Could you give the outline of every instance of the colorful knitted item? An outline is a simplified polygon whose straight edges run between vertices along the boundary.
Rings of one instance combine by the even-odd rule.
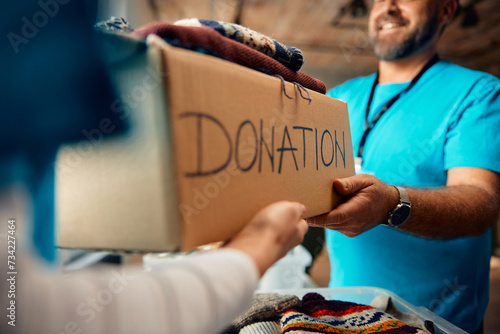
[[[295,334],[328,333],[359,334],[379,333],[396,334],[426,334],[421,329],[407,325],[402,322],[372,306],[334,300],[328,301],[321,295],[314,293],[310,293],[305,295],[302,301],[302,307],[296,310],[290,310],[285,313],[281,319],[282,333]]]
[[[293,71],[276,60],[261,53],[243,44],[223,36],[212,28],[206,27],[191,27],[174,25],[166,22],[153,22],[134,30],[131,34],[136,36],[145,37],[150,34],[155,34],[169,41],[176,41],[176,45],[181,45],[185,48],[194,49],[201,47],[205,49],[212,50],[225,59],[270,75],[281,75],[286,81],[298,83],[306,88],[310,89],[323,94],[326,94],[326,85],[320,80],[314,78],[304,73]]]
[[[292,70],[298,72],[304,63],[303,55],[301,50],[297,48],[287,46],[269,37],[245,27],[237,24],[217,21],[193,18],[191,19],[185,19],[174,22],[176,25],[201,27],[202,26],[206,26],[214,29],[224,36],[244,44],[275,59]]]

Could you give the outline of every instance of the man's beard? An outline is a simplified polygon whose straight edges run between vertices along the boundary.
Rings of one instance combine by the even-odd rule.
[[[373,46],[376,56],[381,60],[389,61],[404,58],[413,54],[420,50],[432,40],[437,33],[438,27],[438,20],[437,13],[433,13],[431,17],[423,25],[418,27],[413,31],[402,42],[392,43],[385,41],[378,41],[377,33],[370,33],[370,40]],[[401,20],[403,18],[397,18]]]

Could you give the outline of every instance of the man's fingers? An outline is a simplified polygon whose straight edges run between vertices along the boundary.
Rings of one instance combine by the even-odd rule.
[[[336,192],[342,195],[347,195],[348,193],[348,187],[346,181],[346,179],[336,179],[333,181],[333,185]]]
[[[357,180],[356,176],[352,177],[351,177],[339,179],[334,180],[334,185],[335,189],[339,194],[344,195],[349,195],[354,193],[362,188],[362,183]]]
[[[341,208],[339,206],[329,213],[313,217],[307,219],[307,223],[311,226],[321,227],[326,228],[332,227],[337,225],[343,223],[343,215],[341,214],[339,215],[337,211]]]
[[[308,218],[307,222],[310,226],[325,227],[323,228],[336,229],[343,224],[354,223],[352,221],[358,214],[356,210],[356,206],[351,199],[346,202],[341,204],[329,213],[314,217]]]
[[[312,217],[306,219],[306,221],[309,226],[320,227],[324,227],[324,223],[326,214],[321,215]]]
[[[334,187],[337,192],[342,195],[350,195],[366,187],[372,183],[367,175],[363,174],[359,174],[351,177],[343,178],[334,180]]]

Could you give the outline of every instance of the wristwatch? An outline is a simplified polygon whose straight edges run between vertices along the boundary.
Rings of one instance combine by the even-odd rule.
[[[394,187],[399,191],[400,201],[393,210],[389,212],[387,221],[386,225],[396,228],[400,226],[406,222],[410,218],[411,212],[411,204],[408,193],[407,193],[406,189],[396,186]]]

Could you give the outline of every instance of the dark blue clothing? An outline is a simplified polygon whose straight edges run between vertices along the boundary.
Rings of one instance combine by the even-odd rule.
[[[95,4],[91,1],[43,0],[3,1],[0,11],[0,32],[2,36],[0,50],[0,63],[2,67],[2,80],[0,84],[0,186],[13,181],[12,177],[20,177],[33,198],[34,241],[41,255],[48,260],[54,260],[54,158],[60,142],[86,139],[81,131],[99,128],[100,119],[109,118],[115,126],[115,134],[126,127],[110,107],[114,96],[104,65],[101,61],[93,29]]]

